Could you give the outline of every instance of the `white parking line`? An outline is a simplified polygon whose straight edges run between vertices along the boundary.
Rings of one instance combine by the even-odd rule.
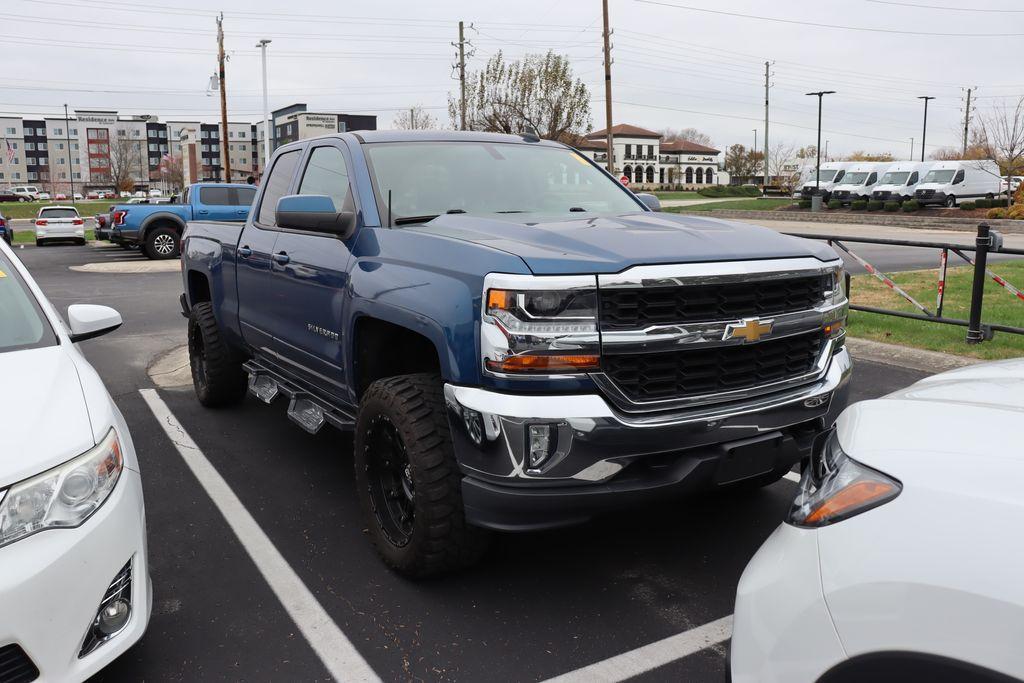
[[[190,469],[223,516],[279,600],[334,679],[340,681],[381,681],[283,557],[231,489],[187,433],[154,389],[141,389],[140,393]]]
[[[611,683],[625,680],[639,675],[729,639],[732,632],[732,614],[704,625],[562,675],[551,679],[545,683]]]

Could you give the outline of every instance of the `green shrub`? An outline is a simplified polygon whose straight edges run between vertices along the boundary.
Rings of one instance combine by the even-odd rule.
[[[827,205],[829,209],[840,209],[843,203],[838,199],[830,199]]]
[[[988,210],[986,217],[990,219],[1002,219],[1007,217],[1007,209],[1003,208],[993,208]]]
[[[863,200],[858,200],[851,203],[851,211],[862,211],[867,209],[868,202]]]
[[[993,201],[986,198],[978,199],[974,202],[974,208],[983,208],[987,209],[996,206]],[[963,207],[963,204],[960,205]]]
[[[976,208],[980,208],[977,206],[977,202],[972,202],[968,201],[960,203],[960,209],[967,211],[973,210]],[[987,208],[985,207],[980,207],[981,208]],[[985,201],[984,199],[980,201]]]
[[[878,211],[883,209],[884,203],[882,200],[871,200],[867,202],[867,211]]]
[[[809,209],[812,205],[812,201],[808,199],[801,199],[798,204],[799,208],[804,209]]]
[[[900,208],[900,202],[891,200],[885,201],[883,207],[885,211],[890,212],[897,212]]]
[[[761,192],[755,186],[749,185],[740,186],[734,185],[715,185],[698,190],[698,194],[705,197],[712,198],[745,197],[761,197]]]
[[[908,200],[902,204],[902,210],[909,213],[914,212],[920,209],[921,205],[915,200]]]

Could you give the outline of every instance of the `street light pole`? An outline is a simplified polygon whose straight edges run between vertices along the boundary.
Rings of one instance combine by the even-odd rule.
[[[256,46],[261,48],[262,60],[263,111],[264,133],[264,157],[263,168],[259,171],[262,178],[263,172],[269,162],[270,152],[270,137],[271,131],[269,118],[267,74],[267,45],[273,41],[267,39],[261,39]]]
[[[833,94],[837,91],[818,91],[805,94],[809,96],[817,96],[819,100],[818,111],[817,143],[816,148],[816,175],[815,194],[820,195],[820,174],[821,152],[821,137],[822,115],[822,106],[823,96],[827,94]]]
[[[74,179],[74,172],[72,160],[70,134],[68,108],[67,104],[64,104],[65,116],[65,129],[67,145],[68,165],[69,169],[68,169],[70,184],[70,193],[72,204],[75,204]]]
[[[924,119],[922,137],[921,162],[925,162],[925,144],[927,125],[927,121],[928,101],[936,98],[932,96],[919,96],[918,99],[923,99],[925,104],[924,109]]]

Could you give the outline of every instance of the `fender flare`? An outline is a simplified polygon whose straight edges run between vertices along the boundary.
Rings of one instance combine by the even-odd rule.
[[[138,231],[138,240],[140,243],[144,241],[147,230],[152,227],[154,223],[165,222],[173,223],[178,227],[179,237],[183,234],[186,227],[186,222],[182,217],[175,213],[166,211],[162,211],[150,215],[143,219]]]

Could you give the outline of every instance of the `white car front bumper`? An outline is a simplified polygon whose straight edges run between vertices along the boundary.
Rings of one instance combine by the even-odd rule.
[[[846,656],[824,600],[819,568],[817,531],[781,524],[762,546],[747,566],[738,585],[730,655],[732,683],[812,683]]]
[[[125,468],[112,494],[94,515],[79,528],[46,530],[0,549],[0,648],[14,644],[20,647],[39,671],[41,681],[82,681],[94,674],[136,642],[144,633],[151,613],[152,593],[149,576],[141,479],[138,473]],[[103,598],[114,579],[130,561],[131,565],[131,617],[123,629],[84,656],[79,656]]]

